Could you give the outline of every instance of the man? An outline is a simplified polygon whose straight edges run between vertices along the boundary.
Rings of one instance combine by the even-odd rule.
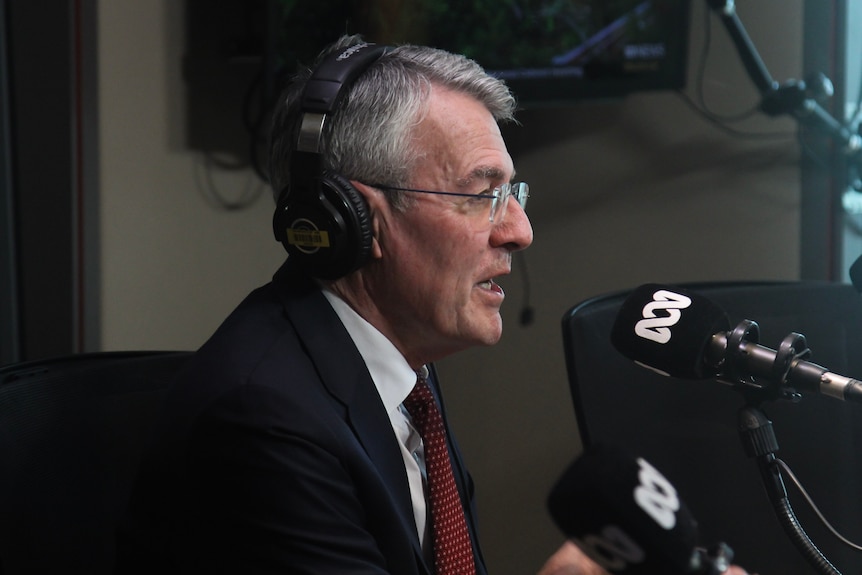
[[[511,183],[515,171],[497,125],[512,118],[515,103],[507,88],[466,58],[427,48],[404,46],[380,50],[349,36],[330,49],[312,78],[302,74],[288,89],[274,115],[270,179],[279,199],[273,228],[290,255],[271,283],[253,292],[201,348],[172,390],[151,456],[144,465],[133,501],[130,527],[121,539],[119,571],[347,574],[486,573],[477,537],[472,484],[453,437],[444,431],[450,478],[454,478],[461,539],[469,557],[469,567],[449,566],[430,488],[435,462],[427,435],[423,443],[416,411],[405,406],[418,379],[426,381],[441,408],[432,362],[472,346],[493,344],[501,338],[503,292],[496,280],[510,272],[512,253],[530,246],[533,232],[524,210],[528,187]],[[600,573],[571,545],[564,545],[541,573]]]

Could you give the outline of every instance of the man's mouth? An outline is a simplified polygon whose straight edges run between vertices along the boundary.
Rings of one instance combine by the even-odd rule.
[[[480,289],[497,293],[503,295],[503,289],[492,279],[487,279],[477,284]]]

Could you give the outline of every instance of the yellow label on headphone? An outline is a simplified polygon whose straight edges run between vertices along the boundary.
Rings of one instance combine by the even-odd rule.
[[[330,243],[328,231],[305,229],[287,228],[287,240],[289,244],[302,248],[316,249],[321,248],[330,248]]]

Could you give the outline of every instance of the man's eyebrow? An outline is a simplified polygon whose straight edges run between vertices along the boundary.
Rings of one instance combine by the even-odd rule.
[[[481,166],[472,170],[469,176],[458,180],[457,185],[461,188],[467,187],[475,180],[507,180],[505,172],[498,167],[488,166]],[[515,174],[513,170],[512,177],[513,179]]]

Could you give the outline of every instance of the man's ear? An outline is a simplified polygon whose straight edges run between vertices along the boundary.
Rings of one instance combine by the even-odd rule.
[[[380,235],[381,227],[384,223],[386,218],[391,214],[391,207],[383,192],[378,189],[356,181],[351,180],[351,183],[354,187],[365,199],[368,208],[368,212],[372,233],[371,257],[377,259],[382,258],[382,249],[380,245]]]

